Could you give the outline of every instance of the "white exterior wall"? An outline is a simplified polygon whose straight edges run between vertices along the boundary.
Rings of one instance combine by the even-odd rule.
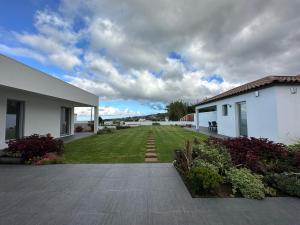
[[[295,86],[280,86],[276,87],[277,110],[278,114],[278,137],[279,135],[278,141],[280,142],[289,144],[294,143],[300,140],[300,85]],[[291,94],[290,88],[297,88],[297,93]]]
[[[6,118],[6,111],[7,99],[17,100],[20,101],[24,101],[25,108],[24,117],[24,136],[30,135],[34,133],[43,135],[49,133],[55,138],[60,137],[60,113],[61,107],[68,107],[72,108],[71,113],[71,135],[74,131],[74,127],[73,108],[74,106],[72,102],[67,101],[48,97],[30,93],[4,88],[0,86],[0,149],[6,148],[5,140]]]
[[[48,75],[40,71],[34,69],[26,65],[5,56],[0,54],[0,85],[27,91],[35,93],[53,97],[84,104],[82,105],[97,106],[99,100],[98,96],[92,94],[58,79]]]
[[[200,112],[198,117],[199,125],[200,126],[204,127],[208,127],[208,122],[211,121],[217,121],[217,111],[213,111],[211,112]]]
[[[217,113],[218,133],[227,136],[231,137],[235,137],[239,136],[238,122],[237,103],[245,101],[247,108],[247,115],[248,137],[261,137],[268,138],[275,141],[279,141],[278,134],[277,110],[276,95],[276,91],[275,87],[268,87],[270,88],[265,88],[259,91],[259,95],[257,98],[255,95],[255,91],[251,92],[221,100],[207,104],[196,107],[199,108],[203,108],[209,106],[217,105]],[[222,112],[222,105],[229,104],[228,109],[228,115],[223,117]]]
[[[300,85],[294,86],[296,85],[290,86],[285,85],[283,86],[273,86],[259,90],[259,96],[255,97],[255,91],[236,96],[203,105],[197,107],[197,109],[215,105],[217,105],[217,113],[218,133],[224,135],[231,137],[235,137],[239,136],[238,125],[237,102],[246,101],[247,111],[247,115],[248,137],[267,138],[276,142],[288,144],[294,143],[300,139]],[[228,104],[232,106],[228,108],[228,116],[222,116],[222,105]],[[297,93],[291,94],[290,88],[297,88]]]

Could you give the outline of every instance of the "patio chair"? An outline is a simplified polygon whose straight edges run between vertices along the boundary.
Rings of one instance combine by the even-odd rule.
[[[212,123],[210,122],[208,122],[208,129],[209,131],[212,130]]]
[[[212,130],[217,132],[217,122],[216,121],[212,121]]]

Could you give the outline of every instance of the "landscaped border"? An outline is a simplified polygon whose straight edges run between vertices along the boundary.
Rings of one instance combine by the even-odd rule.
[[[214,138],[210,138],[204,141],[200,141],[196,139],[193,141],[187,141],[184,148],[175,151],[175,158],[174,165],[178,171],[192,196],[195,197],[242,197],[258,199],[262,199],[266,196],[273,196],[271,197],[291,195],[300,197],[300,144],[289,146],[272,142],[266,139],[246,138],[218,139]]]

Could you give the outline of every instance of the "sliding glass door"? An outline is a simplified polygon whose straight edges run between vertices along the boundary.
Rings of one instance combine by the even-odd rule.
[[[6,122],[6,124],[5,139],[8,140],[13,139],[17,139],[23,137],[23,133],[24,115],[24,102],[12,100],[7,100]]]
[[[71,110],[70,108],[62,107],[61,110],[61,124],[60,135],[62,136],[69,135],[71,130]]]
[[[244,136],[246,137],[248,136],[247,125],[247,111],[246,102],[239,102],[241,103],[237,103],[238,111],[238,120],[239,134],[240,136]]]

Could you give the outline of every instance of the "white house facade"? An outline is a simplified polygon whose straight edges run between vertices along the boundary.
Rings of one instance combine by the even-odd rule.
[[[238,87],[209,99],[203,100],[196,108],[196,128],[203,127],[208,127],[209,122],[215,121],[217,125],[217,133],[225,136],[234,137],[244,136],[260,138],[267,138],[273,141],[281,143],[290,144],[297,142],[300,138],[300,75],[296,76],[270,76]]]
[[[55,138],[74,134],[74,107],[94,107],[94,130],[97,131],[98,121],[98,109],[99,97],[90,93],[44,73],[27,66],[3,55],[0,55],[0,150],[7,146],[6,142],[11,139],[14,139],[33,134],[40,134],[42,135],[50,133]]]

